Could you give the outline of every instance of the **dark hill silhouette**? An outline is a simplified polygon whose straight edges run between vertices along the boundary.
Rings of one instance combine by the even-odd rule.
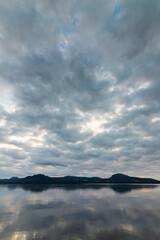
[[[89,177],[66,176],[64,177],[49,177],[42,174],[32,175],[34,176],[28,176],[24,178],[19,178],[15,177],[8,179],[2,179],[0,180],[0,184],[74,184],[101,183],[153,183],[157,184],[160,183],[160,181],[150,178],[146,178],[130,177],[130,176],[119,173],[113,175],[109,178]]]
[[[110,181],[108,182],[117,183],[160,183],[160,181],[150,178],[144,178],[134,177],[130,177],[130,176],[119,173],[112,175],[108,180]]]

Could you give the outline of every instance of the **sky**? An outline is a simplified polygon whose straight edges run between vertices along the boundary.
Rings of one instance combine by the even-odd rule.
[[[63,176],[67,175],[108,177],[115,173],[119,172],[133,176],[146,176],[160,179],[160,33],[159,29],[160,23],[160,1],[156,0],[56,0],[0,0],[0,178],[6,178],[14,176],[22,177],[40,173],[51,176]]]

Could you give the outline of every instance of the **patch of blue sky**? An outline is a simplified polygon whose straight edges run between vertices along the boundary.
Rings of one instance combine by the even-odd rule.
[[[68,50],[67,44],[65,42],[61,42],[60,44],[59,42],[59,47],[64,50]]]
[[[112,12],[111,11],[111,15],[106,19],[106,22],[105,22],[103,27],[105,30],[110,28],[111,26],[114,22],[114,21],[118,20],[120,12],[122,8],[123,7],[119,4],[116,4]]]
[[[69,28],[64,24],[62,28],[62,32],[65,37],[67,37],[70,33],[71,32]]]
[[[66,41],[65,43],[65,40],[61,42],[60,41],[59,46],[60,50],[63,56],[63,57],[67,59],[68,57],[68,45]]]
[[[68,26],[65,24],[63,24],[62,31],[63,35],[67,38],[69,34],[70,34],[77,31],[77,25],[79,21],[80,20],[76,17],[72,17],[71,25],[69,26]]]
[[[119,4],[117,4],[112,14],[113,17],[115,17],[119,14],[121,9],[121,5]]]
[[[79,21],[80,20],[76,17],[73,17],[72,20],[72,31],[75,32],[77,31],[77,25]]]

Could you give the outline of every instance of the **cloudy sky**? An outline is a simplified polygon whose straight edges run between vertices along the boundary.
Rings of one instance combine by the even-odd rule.
[[[0,0],[0,177],[23,176],[41,173],[52,176],[77,175],[108,177],[116,172],[120,172],[136,176],[146,176],[160,178],[160,62],[160,0],[154,0],[44,0]]]

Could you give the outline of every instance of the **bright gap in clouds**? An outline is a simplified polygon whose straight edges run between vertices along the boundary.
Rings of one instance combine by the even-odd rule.
[[[24,143],[30,145],[32,147],[37,147],[44,146],[45,141],[44,138],[45,140],[46,131],[44,130],[35,130],[35,132],[27,132],[29,133],[22,135],[24,136],[20,135],[13,135],[9,137],[10,142],[14,142],[15,144],[18,143]]]
[[[95,135],[104,131],[105,131],[105,127],[104,129],[103,124],[107,123],[108,122],[107,117],[107,115],[105,114],[103,115],[90,113],[89,115],[89,113],[85,113],[81,111],[78,109],[77,108],[76,112],[81,118],[80,128],[80,132],[82,133],[90,131]]]
[[[92,131],[94,135],[95,134],[105,131],[104,130],[104,129],[102,125],[106,122],[104,119],[96,119],[96,118],[92,116],[88,121],[83,123],[81,126],[81,132]]]
[[[4,109],[6,112],[10,113],[15,112],[16,108],[16,106],[12,99],[13,95],[11,88],[8,88],[8,86],[4,86],[4,87],[0,89],[0,104]]]

